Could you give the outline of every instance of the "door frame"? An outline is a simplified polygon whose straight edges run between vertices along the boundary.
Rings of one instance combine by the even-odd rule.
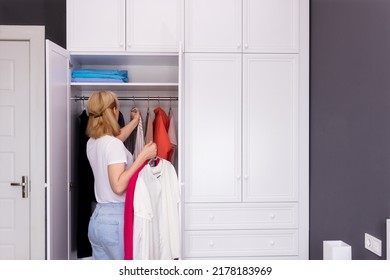
[[[30,131],[30,223],[30,259],[45,259],[46,238],[45,207],[45,194],[46,190],[45,179],[45,172],[46,168],[45,163],[45,63],[45,26],[0,25],[0,40],[19,41],[28,41],[30,48],[30,109],[30,116],[26,116],[26,121],[29,121]]]

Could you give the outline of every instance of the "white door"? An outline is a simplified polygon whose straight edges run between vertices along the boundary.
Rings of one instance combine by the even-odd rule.
[[[128,51],[149,52],[177,52],[179,49],[179,42],[182,41],[183,4],[183,0],[127,0],[126,11],[126,39],[127,43],[126,48]]]
[[[293,54],[276,54],[272,55],[254,54],[244,54],[243,87],[244,91],[243,102],[244,129],[243,146],[244,155],[243,160],[244,190],[243,188],[244,201],[252,202],[279,201],[298,201],[298,122],[299,113],[298,103],[299,99],[298,86],[298,56]]]
[[[69,254],[69,168],[68,164],[69,160],[69,141],[68,114],[69,92],[69,52],[49,41],[46,41],[46,134],[47,138],[46,141],[47,149],[46,153],[47,175],[47,259],[69,259]]]
[[[71,51],[125,51],[125,0],[67,0],[67,49]]]
[[[185,52],[241,52],[242,48],[242,0],[185,0]]]
[[[30,259],[30,208],[29,191],[28,187],[29,183],[30,157],[30,135],[28,118],[30,114],[29,101],[30,95],[29,80],[30,74],[29,63],[30,59],[29,56],[30,50],[28,41],[0,41],[0,259]]]
[[[185,171],[186,193],[185,191],[186,202],[236,202],[241,201],[241,55],[237,54],[185,54],[185,112],[186,146],[185,156],[186,160]]]
[[[299,48],[299,10],[300,0],[243,0],[243,36],[244,52],[253,53],[297,53]]]

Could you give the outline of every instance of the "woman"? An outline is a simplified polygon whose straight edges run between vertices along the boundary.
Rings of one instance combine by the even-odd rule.
[[[134,162],[131,154],[125,147],[123,142],[130,134],[138,124],[140,116],[139,112],[132,112],[132,120],[125,126],[121,129],[118,124],[119,112],[119,103],[116,94],[110,91],[99,91],[93,93],[88,100],[87,108],[89,113],[89,118],[87,128],[87,132],[90,138],[87,143],[87,156],[93,171],[95,183],[94,187],[97,204],[89,223],[88,236],[91,243],[94,259],[124,259],[124,243],[123,239],[124,213],[124,208],[125,196],[128,183],[131,177],[135,172],[145,161],[155,157],[157,152],[157,148],[155,144],[151,142],[146,145]]]

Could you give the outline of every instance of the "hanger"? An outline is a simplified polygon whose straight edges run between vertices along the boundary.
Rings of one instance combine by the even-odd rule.
[[[148,96],[147,109],[147,114],[149,114],[149,96]]]
[[[131,112],[136,112],[140,110],[137,108],[136,109],[135,98],[133,95],[133,109],[132,107]]]
[[[157,156],[149,160],[148,164],[152,167],[153,167],[157,166],[160,161],[160,157]]]
[[[170,115],[172,112],[172,107],[171,109],[172,105],[172,97],[169,97],[169,111],[168,115]]]
[[[88,110],[85,105],[85,103],[86,97],[82,96],[81,95],[82,105],[82,110],[85,111],[87,116],[89,116],[89,114]]]

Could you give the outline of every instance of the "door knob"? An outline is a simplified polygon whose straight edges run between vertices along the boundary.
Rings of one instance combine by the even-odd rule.
[[[28,196],[28,176],[22,176],[22,182],[20,183],[11,182],[10,185],[13,186],[21,186],[22,188],[22,198],[27,198]]]

